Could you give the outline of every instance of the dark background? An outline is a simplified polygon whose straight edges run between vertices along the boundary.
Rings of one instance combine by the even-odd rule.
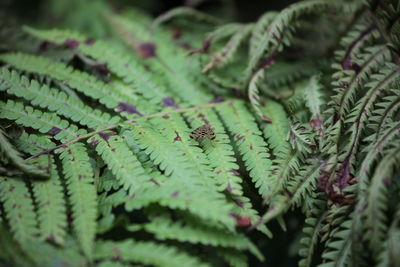
[[[246,22],[255,21],[263,12],[270,10],[280,10],[292,3],[297,2],[297,0],[207,0],[197,4],[198,0],[114,0],[112,1],[108,0],[107,2],[112,5],[126,5],[139,6],[144,9],[153,14],[158,15],[172,8],[183,5],[193,6],[198,9],[205,12],[212,10],[219,6],[223,5],[232,6],[233,20],[241,22]],[[10,12],[21,18],[31,22],[35,20],[38,15],[42,16],[44,7],[49,1],[59,2],[72,0],[0,0],[0,16],[5,14],[10,15]],[[79,0],[82,1],[97,1],[95,0]]]

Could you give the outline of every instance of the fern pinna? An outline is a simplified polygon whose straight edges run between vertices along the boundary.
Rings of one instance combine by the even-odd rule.
[[[226,23],[191,7],[171,9],[154,20],[141,10],[130,7],[120,13],[103,1],[89,5],[100,14],[83,29],[71,22],[70,29],[43,29],[27,26],[1,46],[0,63],[0,156],[0,263],[13,266],[207,266],[292,265],[297,261],[299,266],[397,266],[400,261],[397,249],[400,244],[399,172],[400,168],[400,96],[399,1],[349,1],[309,0],[293,4],[279,12],[266,12],[254,23]],[[291,248],[276,250],[282,236]],[[64,7],[74,9],[72,2]],[[31,39],[31,46],[22,45]]]

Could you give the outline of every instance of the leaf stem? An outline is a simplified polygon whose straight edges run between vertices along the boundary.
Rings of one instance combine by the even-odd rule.
[[[156,113],[133,118],[127,120],[122,123],[133,123],[139,118],[148,118],[161,117],[173,113],[182,113],[194,110],[208,109],[220,105],[228,104],[232,104],[232,101],[223,101],[223,102],[204,104],[204,105],[187,108],[183,108],[166,111]],[[122,124],[120,123],[118,124],[109,126],[105,128],[99,129],[80,136],[67,142],[45,150],[38,153],[26,159],[29,160],[40,156],[46,154],[50,153],[61,148],[64,148],[70,145],[80,141],[91,137],[102,132],[115,129],[119,127]]]

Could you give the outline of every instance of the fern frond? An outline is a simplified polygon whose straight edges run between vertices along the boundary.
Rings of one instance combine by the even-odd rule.
[[[341,119],[349,112],[356,99],[356,95],[362,87],[360,86],[365,82],[367,82],[371,74],[383,66],[384,62],[390,60],[390,52],[387,46],[378,46],[374,47],[367,47],[365,54],[360,54],[360,60],[353,64],[359,64],[360,71],[358,71],[343,69],[343,65],[333,65],[339,68],[339,72],[334,74],[333,77],[336,81],[332,84],[337,87],[336,91],[339,92],[333,99],[337,105],[338,112]]]
[[[235,195],[243,195],[243,190],[241,184],[242,178],[236,173],[239,167],[234,156],[233,148],[230,143],[229,137],[226,133],[223,125],[214,110],[204,110],[202,111],[185,113],[193,129],[195,129],[203,125],[207,122],[214,128],[215,136],[215,140],[205,140],[200,143],[209,160],[209,164],[214,170],[214,174],[212,175],[216,180],[216,182],[220,191],[226,190]]]
[[[96,266],[101,267],[130,267],[133,265],[126,263],[118,262],[114,260],[104,260],[102,261]]]
[[[268,145],[272,150],[274,155],[278,158],[287,153],[290,148],[290,144],[287,139],[288,134],[289,130],[289,120],[283,106],[276,102],[271,100],[266,100],[261,108],[263,114],[270,118],[272,122],[264,125],[263,132],[264,136],[268,141]]]
[[[250,39],[249,54],[250,55],[254,55],[259,47],[259,44],[262,40],[265,32],[270,24],[278,13],[273,11],[271,11],[263,14],[257,21],[254,27],[253,27]]]
[[[203,43],[202,47],[191,52],[191,54],[205,52],[210,49],[210,47],[220,41],[231,36],[237,32],[239,31],[239,30],[242,26],[242,24],[236,23],[230,23],[222,25],[221,25],[217,27],[212,31],[207,34]]]
[[[360,197],[365,194],[369,184],[370,172],[373,165],[378,159],[378,157],[382,152],[385,149],[392,144],[392,143],[399,134],[398,130],[400,126],[400,122],[393,122],[388,125],[382,132],[378,140],[374,142],[366,149],[367,153],[364,158],[358,172],[359,195]],[[364,141],[371,141],[370,135]],[[373,140],[375,136],[373,133],[372,138],[373,136]]]
[[[63,172],[66,178],[67,188],[69,199],[72,206],[73,229],[76,234],[83,252],[90,260],[92,257],[92,251],[94,247],[94,241],[96,230],[97,208],[97,198],[96,189],[93,183],[93,170],[89,161],[89,157],[83,144],[81,143],[75,143],[64,149],[60,155],[63,167]]]
[[[128,211],[139,209],[147,206],[150,204],[157,203],[162,206],[180,210],[188,211],[192,214],[200,218],[209,224],[219,228],[226,229],[233,231],[235,224],[234,218],[230,215],[232,210],[232,204],[228,203],[225,199],[218,198],[206,187],[196,185],[185,180],[184,180],[171,177],[160,186],[155,186],[150,190],[146,190],[137,193],[126,200],[125,207]]]
[[[111,87],[90,74],[76,70],[62,63],[53,61],[44,57],[43,57],[20,53],[0,54],[0,60],[1,60],[19,69],[30,72],[46,75],[63,83],[71,88],[74,88],[85,95],[97,100],[108,108],[113,109],[118,112],[125,112],[129,114],[134,113],[141,114],[134,105],[137,99],[127,94],[123,95],[123,92],[116,91],[119,88],[111,88]],[[141,111],[145,113],[148,111],[143,105]]]
[[[95,144],[97,153],[99,154],[107,166],[119,181],[126,191],[129,191],[131,194],[140,189],[142,183],[150,179],[146,176],[143,168],[138,160],[121,137],[111,132],[96,136],[89,140],[90,143]]]
[[[240,45],[248,35],[251,29],[251,24],[246,26],[241,26],[221,50],[214,53],[211,56],[210,62],[203,68],[203,74],[216,67],[220,68],[224,66],[233,60],[235,54],[239,48]]]
[[[260,108],[260,104],[259,102],[260,98],[259,93],[259,83],[261,83],[264,79],[264,70],[260,69],[262,70],[257,71],[251,79],[248,90],[248,97],[253,108],[262,121],[267,122],[271,122],[271,118],[270,118],[263,114]]]
[[[176,17],[179,17],[186,16],[192,19],[195,19],[199,21],[208,23],[214,25],[222,24],[221,23],[221,21],[217,18],[213,16],[201,12],[189,7],[177,7],[166,12],[158,17],[153,21],[152,28],[156,28],[157,27],[161,24]]]
[[[156,216],[151,222],[144,225],[145,230],[152,233],[160,240],[169,240],[167,239],[177,240],[194,244],[198,244],[209,245],[217,247],[228,247],[235,248],[239,250],[245,250],[249,248],[251,241],[241,234],[234,234],[230,232],[199,224],[193,221],[185,220],[185,222],[175,222],[165,216]]]
[[[0,127],[0,153],[2,158],[5,157],[4,161],[7,159],[13,165],[27,175],[36,178],[45,179],[49,178],[49,174],[47,172],[27,163],[22,157],[19,151],[15,149],[13,145],[9,142],[5,134]]]
[[[267,203],[274,194],[283,190],[286,186],[289,179],[289,175],[298,171],[300,167],[301,154],[293,150],[290,143],[287,139],[289,131],[289,120],[283,106],[271,100],[265,100],[262,109],[263,114],[271,118],[272,122],[264,125],[263,134],[268,141],[268,145],[272,150],[274,158],[272,159],[273,164],[272,169],[269,175],[269,178],[274,185],[274,189],[266,195],[265,194],[264,199]]]
[[[326,246],[326,250],[323,252],[322,257],[324,262],[318,266],[324,267],[339,266],[344,266],[348,265],[351,258],[351,247],[352,241],[350,235],[351,224],[351,220],[347,220],[341,224],[340,229],[328,240]]]
[[[37,211],[39,224],[40,235],[41,239],[51,241],[60,244],[65,244],[67,221],[66,209],[64,196],[60,178],[53,158],[48,156],[44,155],[29,161],[41,168],[49,168],[49,162],[50,164],[50,171],[51,177],[48,181],[38,182],[32,182],[32,187],[35,199],[38,205]]]
[[[35,129],[42,133],[47,133],[54,136],[55,139],[65,141],[73,139],[80,135],[87,133],[84,129],[78,129],[78,127],[72,124],[69,124],[68,121],[62,119],[58,116],[52,113],[42,112],[39,110],[34,109],[30,106],[25,106],[20,102],[16,102],[8,99],[7,103],[0,102],[0,118],[6,119],[13,120],[18,124]]]
[[[302,153],[310,153],[312,148],[310,148],[314,145],[313,140],[310,139],[311,134],[311,130],[309,129],[308,125],[302,123],[296,122],[290,124],[289,138],[288,138],[292,146],[292,148]]]
[[[366,222],[366,239],[368,240],[375,259],[377,259],[380,252],[382,251],[386,236],[385,235],[388,229],[387,223],[388,219],[387,212],[387,207],[389,200],[387,196],[388,194],[388,185],[392,182],[391,179],[393,167],[395,165],[400,161],[400,148],[396,147],[387,153],[386,157],[383,157],[380,163],[376,168],[375,172],[371,179],[371,183],[367,201],[367,206],[365,210]]]
[[[26,99],[33,105],[39,106],[47,109],[81,124],[89,127],[93,129],[101,129],[119,122],[119,117],[111,117],[108,113],[103,113],[99,110],[91,108],[75,98],[68,96],[63,92],[56,89],[41,85],[35,80],[30,81],[24,76],[20,76],[14,71],[11,72],[6,69],[2,69],[0,72],[0,91],[5,90],[10,94]]]
[[[305,220],[305,225],[303,228],[303,233],[304,237],[299,242],[303,245],[299,251],[299,255],[303,258],[299,262],[299,267],[308,267],[312,265],[313,256],[317,247],[319,241],[319,237],[320,233],[326,213],[324,210],[324,205],[325,205],[324,201],[317,199],[312,199],[311,209],[309,212],[310,216]]]
[[[155,118],[150,121],[156,128],[160,130],[167,139],[172,141],[174,144],[186,159],[190,164],[192,166],[191,169],[196,172],[196,176],[200,177],[204,180],[209,180],[210,187],[212,188],[211,184],[215,183],[214,174],[210,165],[210,162],[206,156],[203,152],[201,148],[197,147],[197,142],[190,138],[190,130],[186,123],[180,115],[176,114],[172,114],[159,118]]]
[[[185,252],[172,247],[157,243],[151,242],[136,241],[130,240],[126,240],[124,241],[99,241],[96,247],[95,259],[104,260],[104,259],[121,261],[126,262],[138,262],[143,264],[164,267],[171,267],[180,266],[183,262],[187,266],[199,267],[197,266],[205,267],[210,265],[201,262],[199,259]]]
[[[272,164],[269,156],[267,145],[261,136],[261,132],[256,124],[255,119],[247,109],[243,102],[237,101],[228,106],[220,107],[216,108],[222,119],[226,125],[241,155],[250,176],[258,189],[261,196],[266,194],[273,189],[273,186],[268,178],[268,174],[271,169]]]
[[[322,114],[321,110],[322,108],[325,104],[323,97],[322,90],[323,89],[321,84],[320,83],[320,77],[316,75],[315,75],[310,78],[310,80],[306,90],[304,92],[304,96],[306,105],[309,109],[312,115],[312,119],[321,120],[322,118]]]
[[[218,248],[217,250],[217,254],[223,258],[231,267],[246,267],[248,266],[247,262],[247,258],[245,254],[238,251],[234,249],[226,248]]]
[[[0,176],[0,199],[4,208],[6,218],[13,236],[16,241],[20,243],[23,249],[39,232],[37,226],[36,215],[30,194],[26,185],[22,180],[19,179]]]
[[[298,18],[300,16],[313,13],[314,12],[323,12],[335,10],[348,11],[351,7],[341,2],[335,2],[324,0],[314,0],[310,1],[306,1],[293,4],[277,14],[269,25],[262,38],[259,39],[257,47],[253,49],[254,53],[250,55],[250,58],[246,73],[251,74],[258,66],[261,60],[265,55],[266,52],[271,55],[282,50],[285,45],[289,45],[292,37],[292,32],[294,31],[296,23],[294,23]]]
[[[305,78],[309,77],[314,74],[319,72],[321,68],[324,68],[329,62],[322,61],[318,60],[316,63],[314,60],[301,60],[303,61],[290,62],[282,61],[278,61],[265,70],[265,75],[269,78],[265,81],[267,87],[274,89],[279,89],[283,86],[289,85],[295,82]],[[265,91],[264,87],[261,87],[262,91]],[[276,93],[280,93],[277,90]],[[277,97],[274,94],[273,97]]]
[[[383,130],[384,130],[393,122],[397,112],[400,110],[400,94],[398,89],[400,87],[398,86],[392,90],[393,94],[383,98],[382,101],[376,104],[376,108],[373,110],[372,115],[369,119],[370,120],[367,126],[372,129],[376,131],[374,134],[375,138],[374,138],[376,142],[382,134]]]
[[[147,57],[147,63],[156,70],[152,75],[153,81],[160,78],[157,76],[162,76],[164,81],[167,83],[170,94],[164,101],[169,101],[171,97],[175,97],[186,102],[194,105],[198,105],[212,100],[212,96],[204,89],[205,85],[211,86],[206,77],[202,75],[197,75],[201,68],[200,63],[195,57],[188,57],[186,52],[180,49],[166,33],[162,31],[155,31],[152,40],[149,44],[149,40],[143,40],[138,36],[131,32],[131,38],[137,38],[139,42],[146,42],[156,49],[151,57]],[[125,23],[119,26],[124,27],[135,22],[132,22],[125,21]],[[122,39],[126,39],[124,36]]]
[[[300,170],[298,174],[289,181],[286,189],[290,196],[292,205],[299,206],[303,202],[307,195],[310,195],[316,188],[321,167],[323,166],[323,162],[313,159],[315,160],[310,160],[304,168]]]
[[[399,261],[400,260],[399,255],[397,252],[397,248],[399,244],[400,240],[400,231],[398,227],[397,226],[400,221],[400,210],[398,206],[397,207],[397,211],[388,230],[386,240],[384,245],[384,249],[380,253],[378,262],[379,266],[391,266],[391,265],[395,266]]]
[[[371,112],[372,107],[376,99],[386,90],[388,90],[393,82],[400,76],[400,69],[397,67],[389,65],[386,69],[381,70],[380,74],[374,76],[375,80],[366,85],[369,87],[368,92],[358,101],[356,105],[348,116],[348,119],[344,122],[349,123],[353,123],[348,132],[351,134],[350,140],[345,148],[346,154],[347,155],[344,159],[344,165],[348,164],[352,164],[354,160],[354,154],[357,149],[359,144],[359,140],[364,129],[369,116]]]
[[[102,63],[104,62],[111,72],[123,79],[125,83],[130,84],[149,101],[153,103],[161,103],[164,98],[168,97],[165,87],[161,84],[157,83],[157,79],[153,79],[149,72],[144,69],[144,67],[137,63],[135,59],[115,46],[110,45],[102,41],[98,40],[92,43],[86,41],[90,39],[76,32],[59,30],[39,30],[31,28],[26,28],[26,31],[39,38],[61,45],[70,40],[78,42],[77,50],[84,55],[88,56]],[[128,97],[125,101],[132,104],[136,102],[127,101]]]
[[[192,146],[183,144],[179,149],[174,143],[175,137],[177,142],[183,142],[178,139],[186,139],[186,144],[189,140],[188,133],[184,134],[185,128],[175,128],[179,130],[178,134],[170,132],[170,139],[158,132],[149,124],[144,124],[142,125],[137,125],[133,127],[128,126],[134,134],[135,139],[140,146],[155,164],[159,165],[160,169],[164,171],[166,175],[170,175],[183,180],[189,177],[197,184],[202,185],[213,185],[210,182],[210,177],[206,176],[202,176],[203,167],[205,158],[199,160],[201,165],[196,161],[199,154],[197,149]],[[183,147],[186,151],[180,151]],[[166,120],[164,117],[159,120]],[[187,158],[186,153],[190,153]],[[201,172],[197,172],[198,169]]]
[[[6,261],[13,262],[17,265],[20,266],[30,266],[34,265],[34,263],[32,259],[28,258],[24,255],[24,252],[20,245],[14,240],[13,239],[12,234],[8,231],[7,231],[3,221],[0,227],[0,233],[1,237],[0,242],[0,258],[2,262]]]
[[[42,240],[49,240],[58,244],[64,244],[66,233],[67,219],[63,189],[56,165],[53,157],[49,155],[45,155],[28,161],[43,169],[49,169],[50,179],[44,182],[33,182],[31,183],[37,207],[40,235]],[[50,137],[23,133],[16,142],[17,147],[21,150],[32,155],[49,148],[54,147],[54,143],[50,141]]]

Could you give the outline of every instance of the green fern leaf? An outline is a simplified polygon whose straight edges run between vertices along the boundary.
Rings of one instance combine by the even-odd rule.
[[[0,55],[0,60],[4,61],[19,69],[48,76],[63,83],[71,88],[74,88],[87,96],[97,100],[108,108],[114,109],[118,112],[122,112],[122,115],[126,116],[131,113],[139,113],[134,107],[127,108],[126,106],[135,104],[136,98],[126,94],[124,95],[116,88],[112,88],[95,77],[87,73],[72,69],[72,68],[62,63],[53,61],[44,57],[42,57],[26,54],[19,53],[15,54],[14,53]],[[141,111],[146,112],[148,111],[145,106],[141,106]]]
[[[213,25],[217,25],[221,23],[221,21],[217,18],[201,12],[189,7],[179,7],[172,9],[155,19],[152,25],[153,29],[154,28],[163,23],[175,17],[179,17],[186,16],[191,17],[189,18],[209,23]]]
[[[273,186],[268,178],[268,174],[271,169],[271,160],[269,159],[269,155],[266,143],[261,136],[261,132],[256,124],[255,119],[247,109],[243,103],[244,102],[235,102],[231,105],[217,108],[218,111],[226,125],[236,144],[245,164],[250,176],[258,189],[261,196],[265,195],[272,190]]]
[[[264,34],[267,29],[267,28],[274,18],[278,13],[273,11],[271,11],[263,14],[257,21],[255,26],[253,27],[251,36],[250,40],[249,55],[254,55],[259,47],[258,47],[260,42],[262,41]]]
[[[308,86],[304,93],[305,102],[311,113],[313,119],[320,120],[322,119],[322,114],[321,109],[325,104],[324,99],[323,101],[322,87],[319,81],[320,77],[316,75],[315,75],[310,78],[310,80]]]
[[[226,248],[220,248],[216,250],[218,254],[219,255],[230,265],[228,266],[237,267],[246,267],[248,266],[247,262],[247,258],[246,255],[234,249]]]
[[[366,237],[369,241],[370,247],[376,260],[383,249],[383,244],[386,238],[385,234],[388,229],[387,222],[388,218],[387,214],[387,207],[389,200],[387,197],[388,193],[388,184],[392,182],[389,177],[393,176],[392,172],[393,166],[399,162],[400,158],[400,148],[398,147],[388,152],[377,167],[374,174],[371,179],[371,183],[368,196],[367,206],[365,210],[366,220]]]
[[[25,106],[20,102],[16,102],[9,100],[6,102],[8,103],[0,102],[0,118],[6,119],[13,120],[18,124],[35,129],[42,133],[46,133],[54,135],[54,139],[66,141],[73,139],[80,135],[87,133],[85,130],[81,129],[78,130],[78,127],[72,124],[69,124],[67,120],[63,120],[58,116],[51,113],[42,112],[34,109],[30,106]]]
[[[64,244],[66,233],[67,219],[63,189],[56,165],[53,157],[49,155],[43,155],[43,156],[29,160],[33,164],[42,168],[47,169],[50,167],[50,180],[43,182],[31,182],[35,200],[38,205],[37,209],[40,233],[41,239],[53,241],[58,244]],[[46,149],[52,148],[56,145],[48,139],[49,137],[23,133],[17,141],[16,144],[20,150],[33,155]]]
[[[108,167],[123,186],[125,190],[130,192],[131,194],[141,189],[142,184],[149,180],[143,168],[138,160],[128,147],[121,137],[112,133],[102,133],[102,135],[96,136],[88,141],[96,145],[96,150]]]
[[[121,260],[124,262],[137,262],[149,265],[164,267],[172,267],[179,266],[183,263],[188,267],[192,266],[196,267],[200,266],[205,267],[210,265],[200,262],[197,258],[175,248],[161,244],[150,242],[138,242],[131,240],[124,241],[114,242],[108,241],[98,242],[96,247],[95,258],[98,259]]]
[[[167,83],[170,94],[165,100],[164,105],[171,101],[171,97],[176,97],[185,102],[195,105],[199,105],[212,100],[211,95],[203,89],[205,85],[211,86],[206,77],[198,74],[201,69],[200,62],[193,57],[187,57],[187,53],[181,50],[165,32],[156,30],[151,40],[143,40],[144,36],[138,36],[130,32],[133,39],[137,38],[139,42],[156,47],[153,55],[147,58],[146,64],[147,62],[155,72],[150,74],[153,80],[157,80],[161,75],[163,80]],[[136,23],[126,20],[118,26],[123,27],[128,27],[125,29],[129,32],[130,24]],[[138,30],[139,34],[144,30],[147,31],[146,25],[142,25],[142,29]],[[139,25],[135,25],[134,27],[139,27]]]
[[[169,239],[178,240],[182,242],[188,242],[194,244],[199,244],[226,247],[231,247],[240,250],[244,250],[249,248],[250,242],[243,234],[234,234],[230,232],[217,229],[205,225],[195,224],[193,220],[191,221],[186,220],[186,222],[175,222],[165,216],[157,216],[149,223],[145,224],[144,229],[149,232],[153,233],[158,240],[167,240]]]
[[[230,143],[229,137],[226,133],[224,127],[215,111],[211,110],[205,110],[197,112],[189,112],[185,113],[193,129],[202,126],[206,121],[214,128],[215,136],[215,140],[209,140],[207,139],[200,143],[209,160],[209,164],[214,170],[213,176],[216,180],[220,192],[221,191],[226,190],[235,195],[242,195],[243,188],[240,184],[242,180],[237,171],[239,167],[234,156],[233,148]]]
[[[174,209],[187,211],[207,222],[207,224],[223,229],[234,231],[235,221],[231,215],[232,205],[224,199],[218,198],[206,187],[200,186],[178,178],[171,177],[159,186],[155,186],[149,190],[145,190],[137,193],[126,200],[125,208],[129,211],[143,208],[150,204],[157,203],[162,206]]]
[[[64,149],[60,155],[63,167],[63,172],[67,180],[66,179],[69,200],[72,205],[73,229],[76,234],[82,249],[86,256],[90,259],[92,258],[92,251],[94,247],[94,241],[96,230],[97,206],[97,198],[96,189],[93,183],[93,171],[89,161],[89,157],[83,144],[81,143],[75,143]]]
[[[211,56],[210,62],[203,68],[203,74],[216,67],[220,68],[224,66],[233,60],[235,54],[238,50],[240,45],[248,35],[250,33],[251,27],[249,26],[241,26],[237,31],[220,51],[213,53]]]
[[[8,160],[15,166],[20,170],[25,173],[25,174],[34,178],[46,179],[49,178],[49,174],[45,171],[41,170],[34,166],[27,163],[21,156],[20,152],[16,150],[13,146],[8,140],[2,130],[2,128],[0,128],[0,154]]]
[[[5,213],[5,216],[9,224],[10,229],[13,234],[15,240],[20,243],[23,249],[39,232],[37,226],[36,215],[30,194],[25,183],[21,180],[2,176],[0,179],[0,199],[3,205]]]
[[[300,241],[302,247],[299,251],[299,255],[303,258],[299,262],[299,267],[305,267],[312,266],[313,255],[317,247],[319,239],[320,232],[322,227],[323,221],[325,218],[326,212],[323,211],[324,201],[316,199],[312,199],[312,208],[310,212],[310,216],[305,221],[305,226],[303,227],[303,231],[304,237]]]
[[[257,71],[251,79],[248,90],[248,97],[253,108],[258,116],[265,122],[271,122],[271,119],[262,113],[259,102],[260,98],[259,93],[258,84],[264,80],[264,70],[262,69],[258,71]]]
[[[31,82],[24,76],[20,76],[14,71],[11,72],[6,69],[2,69],[0,72],[0,77],[1,83],[0,90],[5,90],[10,94],[26,99],[33,105],[39,106],[47,109],[81,124],[94,129],[99,129],[108,127],[119,122],[119,117],[112,117],[106,113],[103,113],[99,110],[94,110],[87,106],[82,102],[72,97],[68,96],[63,92],[57,90],[46,86],[41,86],[37,81],[33,80]]]
[[[326,245],[326,249],[322,255],[323,261],[325,262],[317,266],[323,267],[340,266],[344,266],[348,265],[351,257],[351,238],[350,236],[351,220],[346,220],[348,221],[343,222],[341,226],[339,231],[338,231],[328,240]]]
[[[133,85],[134,88],[152,103],[162,103],[163,98],[167,97],[166,90],[163,85],[156,83],[156,79],[153,79],[143,67],[137,63],[135,59],[115,46],[110,45],[104,42],[98,40],[93,43],[87,42],[88,38],[76,32],[59,30],[39,30],[31,28],[25,28],[29,33],[39,38],[61,45],[69,40],[73,40],[79,43],[77,48],[79,52],[96,60],[101,63],[106,63],[106,66],[115,74],[123,79],[125,83]],[[130,101],[126,98],[127,103],[135,103],[135,102]],[[142,108],[146,108],[145,104]]]
[[[151,120],[152,123],[167,139],[172,141],[174,145],[185,158],[190,168],[195,173],[191,175],[193,178],[197,177],[205,182],[209,187],[211,189],[217,190],[217,188],[213,185],[216,184],[214,177],[214,173],[210,165],[210,162],[202,150],[202,149],[197,146],[197,142],[189,137],[190,130],[181,116],[176,114],[172,114],[159,118],[155,118]]]
[[[263,132],[265,138],[267,138],[269,147],[272,149],[273,153],[277,158],[284,154],[287,154],[287,151],[290,150],[290,144],[287,140],[287,136],[289,131],[289,120],[283,106],[276,102],[271,100],[266,100],[261,108],[263,114],[270,118],[271,118],[272,122],[264,125]]]
[[[253,54],[251,54],[249,64],[246,73],[251,74],[259,64],[262,57],[264,57],[266,52],[270,55],[283,49],[284,45],[289,45],[293,30],[294,30],[295,22],[299,16],[316,12],[323,12],[335,10],[348,11],[353,8],[350,5],[348,6],[341,2],[334,2],[327,0],[314,0],[310,1],[306,1],[293,4],[277,14],[269,25],[263,38],[259,39],[257,48],[253,48]]]
[[[324,163],[317,160],[310,160],[306,166],[304,166],[304,169],[300,169],[297,178],[296,176],[292,179],[288,181],[287,189],[290,194],[291,201],[292,205],[299,206],[303,202],[307,195],[308,195],[316,189],[316,187],[321,169]]]

